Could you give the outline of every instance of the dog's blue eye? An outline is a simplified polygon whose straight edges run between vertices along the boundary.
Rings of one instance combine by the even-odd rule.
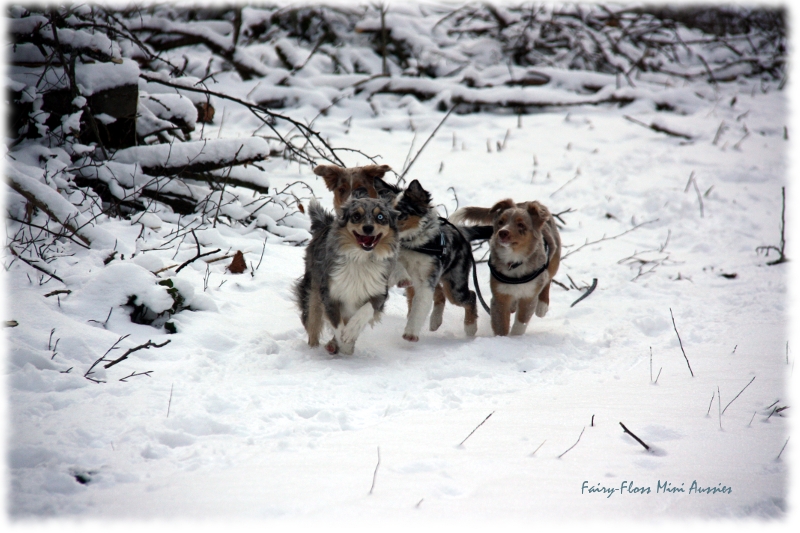
[[[379,222],[383,222],[385,219],[384,215],[379,213],[376,218]]]

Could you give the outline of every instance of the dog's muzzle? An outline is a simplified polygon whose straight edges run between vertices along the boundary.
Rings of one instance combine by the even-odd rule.
[[[362,235],[354,231],[354,235],[359,245],[366,251],[371,251],[377,244],[381,237],[381,235]]]

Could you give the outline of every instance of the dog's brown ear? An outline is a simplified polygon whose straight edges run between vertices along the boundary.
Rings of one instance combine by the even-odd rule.
[[[533,227],[537,229],[537,230],[542,228],[551,215],[546,206],[537,201],[528,202],[527,209],[532,221]]]
[[[332,191],[334,190],[343,174],[345,169],[334,165],[319,165],[312,170],[316,175],[321,176],[324,180],[327,188]]]
[[[386,165],[369,165],[361,167],[361,171],[364,175],[373,179],[380,178],[384,176],[386,172],[391,170],[390,166]]]
[[[511,208],[515,208],[515,203],[510,199],[506,199],[498,202],[490,209],[489,214],[495,219],[504,211]]]

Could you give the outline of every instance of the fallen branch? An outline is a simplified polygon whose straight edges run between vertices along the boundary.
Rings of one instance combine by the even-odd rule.
[[[693,140],[693,137],[689,136],[689,135],[674,131],[667,128],[654,123],[647,124],[632,117],[627,115],[623,115],[625,119],[636,124],[646,127],[654,131],[676,137],[681,138],[688,140]]]
[[[44,295],[45,298],[50,297],[55,295],[66,294],[71,294],[72,291],[67,289],[61,289],[59,290],[55,290],[49,293]]]
[[[637,436],[633,433],[621,422],[619,422],[621,426],[623,429],[624,433],[628,434],[632,437],[648,451],[650,450],[650,447],[643,441]]]
[[[67,284],[60,277],[51,272],[44,268],[39,266],[32,261],[25,258],[18,254],[14,248],[10,246],[7,247],[15,257],[16,257],[33,268],[43,273],[48,276],[61,282]]]
[[[674,316],[670,307],[670,312],[672,319],[674,329],[678,338],[680,347],[684,357],[686,361],[692,377],[694,377],[694,375],[687,356],[683,347],[681,339],[676,326]]]
[[[465,441],[480,427],[494,414],[494,411],[488,415],[487,416],[481,423],[476,426],[464,440],[459,443],[458,447],[462,446]]]
[[[153,343],[150,339],[146,343],[136,347],[130,349],[124,354],[120,357],[110,362],[104,366],[105,370],[119,363],[128,358],[129,355],[137,351],[144,349],[148,349],[152,347],[159,348],[169,344],[172,340],[168,340],[161,344]]]
[[[343,167],[346,166],[336,154],[334,149],[330,147],[320,134],[304,124],[284,115],[272,112],[268,108],[239,99],[226,94],[202,88],[171,82],[144,74],[140,74],[141,78],[149,82],[155,83],[181,90],[203,94],[234,102],[248,109],[278,136],[281,143],[294,155],[312,165],[317,165],[315,158],[298,149],[287,139],[278,132],[274,124],[275,120],[282,120],[289,123],[295,128],[306,138],[313,149],[319,156],[327,161]],[[312,139],[321,144],[330,154],[325,153],[319,149]]]

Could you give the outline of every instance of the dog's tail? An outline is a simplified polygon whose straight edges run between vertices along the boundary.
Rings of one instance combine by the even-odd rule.
[[[315,199],[310,202],[308,210],[311,221],[311,231],[312,235],[332,225],[335,219],[334,215],[323,208],[321,204]]]
[[[489,208],[468,206],[460,208],[449,217],[449,221],[455,224],[464,225],[468,223],[477,224],[493,224],[493,215]]]

